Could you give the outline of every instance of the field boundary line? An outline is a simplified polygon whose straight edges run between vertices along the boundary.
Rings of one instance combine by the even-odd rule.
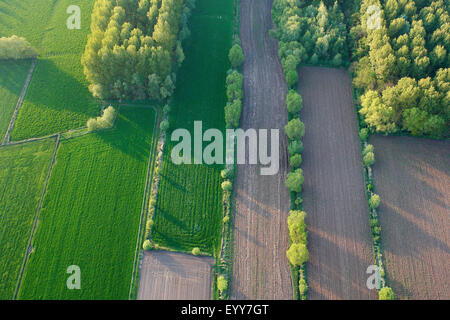
[[[37,59],[33,59],[33,61],[30,68],[26,79],[20,95],[15,107],[13,115],[11,119],[6,133],[2,142],[2,145],[7,144],[9,143],[12,131],[13,130],[18,113],[22,105],[33,74],[36,66],[37,64]]]
[[[35,215],[31,232],[28,241],[24,258],[17,281],[13,298],[13,300],[17,300],[18,293],[20,288],[26,266],[29,256],[33,250],[32,246],[32,242],[34,237],[35,232],[37,228],[39,214],[42,208],[44,198],[46,194],[50,178],[56,159],[57,152],[59,148],[60,142],[60,134],[57,134],[56,139],[54,151],[52,157],[47,174],[44,185]]]
[[[138,264],[140,264],[141,258],[141,249],[139,249],[145,229],[143,225],[146,221],[147,206],[150,196],[154,170],[155,161],[154,160],[155,151],[159,140],[159,130],[157,130],[157,126],[161,119],[160,111],[154,106],[137,105],[136,107],[152,108],[155,112],[155,119],[153,131],[153,135],[149,154],[146,178],[141,210],[140,220],[136,243],[135,251],[135,255],[133,263],[133,268],[130,282],[130,286],[128,299],[131,300],[132,298],[133,290],[136,294],[138,287],[136,289],[136,275],[140,270],[140,265],[138,268]],[[119,106],[119,110],[122,107],[135,107],[131,104],[124,104]]]

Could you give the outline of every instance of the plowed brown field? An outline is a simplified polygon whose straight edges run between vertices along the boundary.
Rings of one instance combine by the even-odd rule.
[[[305,178],[303,195],[308,227],[310,260],[307,265],[307,277],[309,284],[309,299],[365,299],[376,298],[376,292],[368,290],[366,286],[367,275],[366,271],[368,266],[374,264],[372,251],[367,202],[364,191],[365,190],[360,146],[356,116],[354,112],[350,78],[348,72],[336,69],[303,67],[299,71],[299,90],[303,98],[304,106],[300,116],[306,128],[302,166]]]
[[[145,252],[143,263],[140,273],[140,283],[138,297],[139,300],[206,300],[211,299],[212,269],[213,259],[206,257],[197,257],[181,253],[162,251],[156,251],[154,252]]]
[[[373,136],[371,142],[375,148],[376,163],[373,168],[376,190],[381,198],[381,204],[379,208],[380,222],[382,229],[382,241],[386,263],[387,282],[393,289],[398,299],[450,299],[450,185],[450,142],[406,137],[391,137]]]
[[[272,176],[261,176],[257,165],[242,165],[238,166],[234,189],[235,206],[234,211],[234,247],[233,280],[231,284],[231,299],[293,299],[293,293],[290,270],[286,256],[288,245],[287,217],[290,205],[289,193],[284,184],[285,177],[288,169],[286,139],[282,130],[280,130],[280,149],[281,153],[279,174]],[[286,86],[278,53],[277,41],[269,37],[268,32],[273,26],[271,15],[272,0],[241,0],[241,40],[246,59],[243,67],[245,100],[243,105],[242,128],[269,129],[282,129],[287,122],[287,113],[285,105]]]

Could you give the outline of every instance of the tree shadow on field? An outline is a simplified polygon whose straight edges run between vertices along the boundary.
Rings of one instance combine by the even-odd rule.
[[[97,105],[87,87],[86,83],[82,83],[64,70],[60,69],[52,59],[40,58],[37,63],[29,86],[25,98],[25,102],[28,101],[40,109],[45,109],[57,111],[65,111],[79,115],[83,115],[87,118],[89,116],[94,116],[93,111],[98,112],[99,109],[93,108],[94,104]],[[55,57],[58,59],[68,58],[68,55],[63,57]],[[7,85],[6,89],[15,89]],[[85,104],[90,102],[92,102],[91,106]]]
[[[450,143],[443,141],[424,140],[407,137],[377,137],[373,139],[377,161],[374,166],[374,175],[375,185],[381,198],[381,203],[379,209],[380,220],[382,228],[387,234],[388,239],[396,239],[395,243],[388,243],[387,249],[396,255],[421,257],[424,252],[431,248],[439,248],[445,253],[450,255],[450,245],[439,238],[435,234],[445,235],[447,228],[442,223],[448,222],[448,216],[450,193]],[[436,186],[436,181],[444,181],[445,186]],[[439,228],[441,232],[436,232]]]
[[[320,233],[324,233],[324,230],[312,230],[308,226],[308,233],[309,253],[310,259],[307,263],[307,271],[310,282],[308,293],[309,299],[364,299],[375,298],[375,293],[371,292],[366,286],[368,261],[350,251],[348,247],[355,247],[338,239],[339,245],[331,241]],[[344,269],[343,261],[348,268]],[[320,247],[315,245],[320,243]]]
[[[113,128],[95,133],[103,142],[125,154],[138,160],[143,161],[148,161],[151,143],[150,142],[151,136],[141,125],[131,118],[125,115],[120,110]]]

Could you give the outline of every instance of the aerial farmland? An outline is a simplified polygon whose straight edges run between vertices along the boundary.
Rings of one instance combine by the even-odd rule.
[[[218,300],[290,300],[288,307],[300,308],[310,300],[450,300],[448,269],[450,261],[450,39],[450,4],[444,0],[306,0],[1,0],[0,6],[0,300],[189,300],[189,305],[168,311],[178,315],[217,315],[218,309],[198,308],[191,301]]]

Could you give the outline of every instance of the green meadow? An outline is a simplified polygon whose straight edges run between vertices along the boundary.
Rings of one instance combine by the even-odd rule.
[[[55,146],[55,139],[48,140],[0,148],[0,299],[12,299],[18,277],[23,261],[39,201],[41,196]]]
[[[39,219],[39,224],[33,240],[33,251],[27,265],[19,294],[19,299],[127,299],[129,291],[142,205],[150,148],[155,121],[154,109],[142,107],[122,107],[114,128],[75,138],[63,140],[60,145]],[[66,272],[70,265],[78,265],[81,270],[81,290],[69,290],[66,285],[66,281],[69,276]]]
[[[15,35],[24,37],[39,50],[40,57],[12,133],[11,140],[16,141],[60,132],[85,125],[87,119],[99,113],[99,104],[92,96],[88,90],[88,84],[84,77],[81,59],[90,29],[90,19],[94,1],[90,0],[27,0],[23,1],[10,1],[0,4],[0,36],[7,36]],[[78,5],[81,10],[81,30],[68,30],[66,23],[69,15],[66,11],[70,5]]]
[[[0,141],[2,140],[7,130],[20,94],[24,85],[31,63],[29,60],[22,60],[18,61],[0,61],[0,134]]]

